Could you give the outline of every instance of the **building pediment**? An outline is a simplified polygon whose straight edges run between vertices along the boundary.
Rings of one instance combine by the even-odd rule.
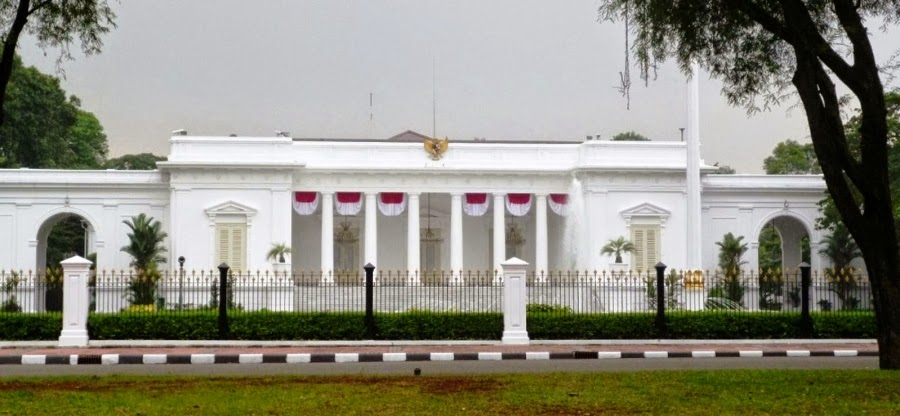
[[[213,219],[218,216],[243,216],[249,219],[256,214],[257,210],[246,205],[233,201],[228,201],[209,207],[205,211],[209,218]]]
[[[670,211],[650,203],[644,203],[621,211],[620,214],[629,224],[634,217],[657,218],[663,225],[670,215]]]

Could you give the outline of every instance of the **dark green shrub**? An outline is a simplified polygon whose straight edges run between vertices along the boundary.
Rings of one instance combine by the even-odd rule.
[[[299,314],[284,312],[245,313],[229,315],[230,339],[253,340],[360,340],[365,338],[364,313],[333,313]],[[159,339],[172,340],[204,340],[219,339],[216,311],[131,314],[90,314],[88,322],[89,337],[94,340]],[[759,339],[798,338],[800,313],[761,313],[683,312],[666,315],[670,339]],[[499,313],[474,314],[417,312],[406,313],[376,314],[376,338],[395,340],[499,340],[503,334],[503,316]],[[532,312],[528,314],[527,328],[531,339],[654,339],[657,335],[653,313],[590,314],[567,314]],[[0,340],[57,340],[62,327],[60,314],[27,314],[0,314]],[[850,313],[818,313],[811,314],[815,338],[871,338],[875,336],[875,321],[873,312]]]
[[[572,313],[571,307],[566,306],[554,305],[546,304],[530,303],[526,305],[526,313]]]
[[[8,341],[39,340],[58,340],[62,327],[62,313],[34,314],[11,313],[0,314],[0,340]]]
[[[848,314],[830,313],[814,313],[810,313],[813,321],[813,326],[815,337],[828,339],[829,338],[875,338],[877,334],[874,313],[866,312]]]

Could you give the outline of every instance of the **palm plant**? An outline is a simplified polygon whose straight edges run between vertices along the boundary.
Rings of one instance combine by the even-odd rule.
[[[277,259],[279,263],[286,263],[285,254],[290,254],[292,249],[285,244],[287,243],[273,243],[271,248],[267,254],[267,260],[271,260],[273,261]]]
[[[826,256],[831,261],[833,270],[848,270],[852,261],[857,258],[861,257],[862,253],[850,234],[848,229],[842,224],[838,222],[835,226],[831,234],[824,237],[823,241],[824,247],[819,250],[819,254]]]
[[[741,266],[746,262],[742,260],[742,256],[749,250],[747,244],[742,242],[743,236],[736,237],[730,232],[723,236],[723,240],[715,243],[720,248],[719,257],[719,268],[725,273],[725,278],[714,288],[710,292],[710,297],[724,297],[738,304],[742,304],[742,299],[746,288],[740,278],[741,270]]]
[[[726,274],[731,273],[735,274],[740,271],[740,266],[747,262],[742,260],[742,256],[747,252],[748,248],[747,244],[742,242],[743,236],[736,237],[730,232],[723,236],[723,240],[715,243],[720,248],[719,257],[719,268],[726,272]]]
[[[824,237],[824,246],[820,249],[819,253],[829,258],[832,264],[832,268],[824,270],[829,278],[829,289],[836,294],[841,301],[844,309],[853,309],[858,306],[859,300],[851,296],[857,287],[851,266],[851,261],[863,255],[847,229],[843,224],[837,222],[831,234]]]
[[[127,234],[130,243],[122,247],[121,251],[132,256],[131,266],[138,272],[129,283],[129,288],[132,305],[152,305],[155,300],[156,282],[159,278],[158,264],[167,262],[164,254],[167,250],[162,244],[163,240],[167,237],[167,233],[162,231],[162,223],[142,213],[122,222],[132,231]]]
[[[622,263],[622,253],[633,253],[636,251],[634,244],[623,236],[620,236],[616,239],[610,239],[601,249],[601,255],[615,255],[615,263]]]

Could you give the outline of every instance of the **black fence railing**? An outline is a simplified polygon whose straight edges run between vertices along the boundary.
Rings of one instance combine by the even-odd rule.
[[[668,313],[688,313],[696,311],[774,313],[801,311],[803,288],[800,268],[791,270],[747,271],[689,271],[669,270],[662,275],[663,309]],[[528,299],[531,309],[567,313],[606,313],[657,311],[657,274],[645,272],[614,272],[560,271],[548,273],[531,273],[528,277]],[[869,281],[865,275],[855,270],[811,272],[808,290],[810,311],[845,313],[871,311],[873,307]]]
[[[804,291],[800,269],[789,270],[724,272],[720,271],[692,272],[669,270],[663,275],[664,309],[667,313],[688,313],[697,311],[775,313],[801,311]],[[310,272],[239,272],[228,270],[225,282],[225,306],[234,313],[251,312],[341,313],[366,311],[366,283],[364,271]],[[218,310],[221,299],[219,270],[146,273],[130,271],[101,271],[93,274],[89,282],[90,311],[100,313],[142,314]],[[585,314],[657,311],[657,273],[572,271],[530,272],[527,277],[527,297],[530,311]],[[375,313],[412,312],[456,312],[460,313],[501,312],[503,276],[493,271],[439,272],[412,273],[384,270],[373,273],[372,308]],[[0,271],[0,313],[54,313],[62,310],[62,271]],[[872,310],[871,288],[865,275],[855,270],[811,272],[808,290],[810,312],[853,313]]]

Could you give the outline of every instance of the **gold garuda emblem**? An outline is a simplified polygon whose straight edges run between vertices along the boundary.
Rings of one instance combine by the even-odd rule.
[[[432,160],[440,160],[445,152],[447,151],[449,144],[449,140],[446,136],[445,139],[441,140],[436,138],[426,138],[424,142],[424,147],[426,151],[429,155]]]

